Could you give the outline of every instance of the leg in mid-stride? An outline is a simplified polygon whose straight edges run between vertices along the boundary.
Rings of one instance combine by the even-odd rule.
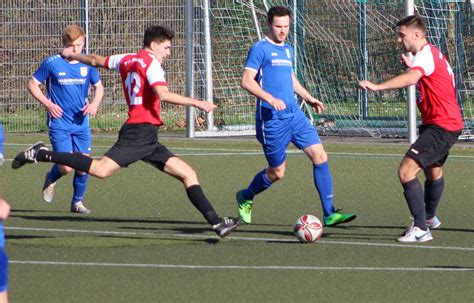
[[[459,132],[453,132],[447,131],[435,125],[422,126],[420,128],[420,133],[418,138],[408,150],[405,155],[400,164],[398,172],[400,182],[404,190],[404,196],[411,214],[413,221],[407,229],[402,237],[397,240],[401,242],[427,242],[433,239],[430,229],[436,229],[441,226],[441,222],[436,215],[436,212],[441,198],[444,187],[443,166],[448,156],[449,150],[456,142]],[[424,188],[419,181],[417,175],[423,170],[426,178]]]
[[[74,171],[73,182],[73,193],[70,205],[70,211],[74,213],[85,214],[91,213],[91,211],[85,206],[83,201],[88,182],[88,174],[80,171],[75,171],[70,167],[64,165],[54,164],[49,172],[46,173],[42,189],[42,194],[43,200],[47,203],[51,203],[53,200],[57,182],[64,176]],[[53,151],[62,152],[67,152],[82,153],[85,155],[89,156],[91,149],[91,136],[89,128],[83,128],[72,131],[66,131],[59,129],[50,128],[49,133],[49,137]]]
[[[286,149],[290,141],[298,148],[304,151],[313,164],[313,181],[319,196],[323,211],[325,226],[333,226],[344,223],[348,223],[356,218],[355,214],[343,213],[334,207],[333,181],[328,162],[327,155],[321,143],[318,135],[316,131],[302,112],[297,112],[293,117],[276,121],[261,121],[262,127],[257,127],[257,138],[262,145],[269,167],[257,173],[247,188],[237,192],[236,196],[239,214],[243,221],[247,223],[251,223],[252,208],[254,196],[270,188],[273,183],[283,178],[286,170]]]
[[[199,182],[197,174],[193,168],[180,158],[172,154],[164,148],[162,152],[167,154],[165,159],[160,163],[150,158],[144,161],[156,167],[164,172],[180,181],[184,186],[189,200],[194,206],[203,216],[219,237],[224,238],[240,225],[241,221],[240,218],[224,217],[219,216],[205,195]]]
[[[220,217],[216,212],[204,194],[198,181],[196,173],[186,162],[175,156],[161,145],[157,149],[158,152],[154,152],[149,156],[143,158],[143,161],[150,164],[182,182],[185,187],[188,197],[191,202],[201,213],[219,237],[224,238],[239,226],[241,222],[240,218],[224,217]],[[104,179],[110,176],[122,166],[126,166],[138,160],[122,159],[115,161],[111,159],[115,157],[120,157],[117,155],[133,156],[133,154],[127,152],[123,152],[123,145],[121,152],[115,144],[102,158],[96,160],[79,153],[64,153],[49,151],[43,142],[37,142],[18,154],[14,159],[12,163],[12,168],[17,169],[29,163],[46,162],[51,162],[69,166],[75,169],[86,172],[98,178]],[[124,145],[132,150],[138,149],[132,145]]]
[[[333,180],[328,161],[327,155],[321,142],[302,149],[309,158],[313,165],[313,181],[317,191],[318,192],[324,215],[323,220],[325,226],[334,226],[352,221],[356,218],[356,214],[347,213],[343,213],[341,209],[335,209],[334,203]]]

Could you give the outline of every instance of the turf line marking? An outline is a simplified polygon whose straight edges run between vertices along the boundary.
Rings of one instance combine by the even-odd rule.
[[[9,264],[43,265],[66,266],[80,266],[103,267],[117,267],[140,268],[180,269],[204,269],[227,270],[231,269],[240,270],[303,270],[330,271],[397,271],[420,272],[469,272],[474,271],[474,268],[440,267],[420,267],[416,268],[410,267],[356,267],[344,266],[340,267],[320,266],[274,266],[270,265],[266,266],[253,266],[231,265],[197,265],[175,264],[165,264],[115,263],[85,262],[69,262],[47,261],[35,261],[11,260],[10,259]]]
[[[50,232],[70,233],[95,234],[126,236],[134,235],[135,236],[144,236],[144,235],[157,238],[178,238],[207,239],[211,238],[220,239],[216,236],[211,236],[187,234],[163,234],[148,232],[133,232],[111,231],[84,230],[74,229],[35,228],[4,226],[4,230],[18,230],[27,231]],[[378,243],[347,241],[319,240],[317,245],[320,244],[328,244],[365,246],[390,247],[420,249],[451,250],[474,252],[474,248],[470,247],[430,246],[422,244],[421,245]],[[228,239],[243,241],[255,241],[274,242],[289,243],[293,242],[297,243],[298,240],[291,238],[286,239],[276,238],[265,238],[247,237],[229,236],[225,238]]]

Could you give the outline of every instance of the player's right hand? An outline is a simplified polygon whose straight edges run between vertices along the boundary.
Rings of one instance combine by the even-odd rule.
[[[208,113],[212,111],[218,107],[217,105],[210,101],[199,101],[196,107],[197,107],[207,112]]]
[[[65,48],[61,51],[60,55],[67,59],[69,58],[69,56],[73,54],[73,50],[70,48]]]
[[[47,107],[48,112],[50,113],[53,118],[61,118],[63,112],[61,107],[56,104],[55,104],[51,102]]]
[[[401,64],[402,64],[407,67],[410,67],[412,65],[412,61],[411,61],[410,57],[406,56],[405,54],[401,54],[400,56],[400,60]]]
[[[0,219],[1,221],[5,220],[8,216],[10,212],[10,205],[2,198],[0,198]]]
[[[366,80],[363,80],[359,82],[359,87],[366,90],[373,91],[377,91],[378,89],[377,84],[375,84],[371,82]]]
[[[286,105],[282,100],[274,98],[276,99],[273,100],[268,102],[275,110],[280,111],[284,110],[286,109]]]

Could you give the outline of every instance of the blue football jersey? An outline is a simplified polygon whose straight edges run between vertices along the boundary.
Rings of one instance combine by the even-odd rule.
[[[3,222],[4,221],[0,220],[0,248],[4,247],[5,245],[4,235]]]
[[[256,43],[250,48],[244,68],[255,70],[257,74],[255,79],[265,91],[269,93],[274,97],[283,100],[286,105],[286,109],[282,111],[275,111],[271,105],[264,101],[257,99],[257,119],[264,120],[284,118],[293,116],[298,107],[297,100],[294,91],[292,75],[293,73],[293,48],[286,44],[282,46],[276,44],[267,38],[264,38]]]
[[[46,58],[32,76],[38,83],[45,83],[48,98],[54,103],[60,106],[63,110],[63,114],[61,118],[51,118],[48,112],[48,125],[50,128],[63,129],[71,129],[90,126],[88,116],[83,115],[82,109],[88,101],[87,99],[90,84],[97,85],[100,81],[100,77],[96,68],[79,62],[73,63],[66,60],[58,54],[50,57]]]

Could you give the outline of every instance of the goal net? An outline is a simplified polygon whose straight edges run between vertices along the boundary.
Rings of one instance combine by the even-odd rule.
[[[281,1],[262,1],[212,0],[210,9],[211,22],[213,97],[219,108],[214,112],[213,125],[198,123],[195,136],[214,136],[252,133],[254,126],[255,98],[242,89],[239,84],[249,47],[266,34],[266,11],[273,5],[283,5],[291,8],[293,12],[292,26],[287,42],[295,48],[294,70],[299,80],[308,91],[325,103],[326,110],[318,116],[303,103],[301,105],[320,133],[348,136],[407,137],[407,98],[405,90],[393,90],[373,93],[359,90],[357,84],[360,79],[368,79],[375,82],[386,80],[403,72],[404,68],[399,62],[400,47],[396,43],[395,23],[405,15],[405,1],[396,0],[382,1],[359,0]],[[455,73],[458,101],[461,106],[465,125],[464,136],[470,138],[473,125],[474,104],[473,69],[473,11],[470,1],[438,0],[427,1],[415,0],[415,11],[427,19],[429,40],[440,48],[448,57]],[[202,54],[197,52],[197,62]]]

